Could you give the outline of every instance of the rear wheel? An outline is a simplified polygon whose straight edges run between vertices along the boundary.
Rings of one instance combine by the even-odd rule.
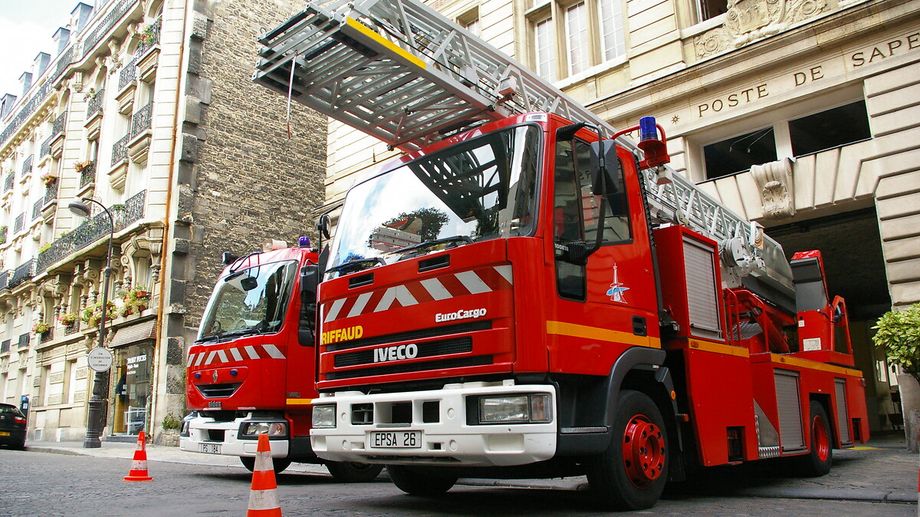
[[[326,467],[334,478],[338,481],[350,483],[374,481],[383,469],[382,465],[336,462],[326,463]]]
[[[283,472],[292,462],[292,461],[286,458],[272,458],[273,469],[276,474]],[[255,457],[240,457],[241,462],[248,471],[253,472],[255,465]]]
[[[434,496],[442,494],[448,491],[456,482],[458,477],[436,473],[430,470],[404,466],[387,465],[387,470],[390,477],[394,484],[401,490],[409,495],[420,496]]]
[[[661,494],[667,481],[668,465],[667,432],[659,409],[647,395],[634,390],[622,390],[616,404],[613,431],[613,439],[607,450],[596,458],[588,471],[588,479],[591,490],[603,507],[608,509],[627,510],[645,509],[654,506]]]
[[[797,463],[797,472],[803,476],[814,477],[823,476],[830,471],[832,463],[833,437],[826,411],[818,401],[810,401],[810,418],[811,450],[809,454],[795,459]]]

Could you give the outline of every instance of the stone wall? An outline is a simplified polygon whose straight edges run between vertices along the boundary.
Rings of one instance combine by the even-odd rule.
[[[222,266],[220,256],[224,250],[240,254],[259,248],[264,240],[275,238],[294,243],[299,235],[312,232],[312,212],[322,201],[326,154],[326,118],[295,104],[292,108],[289,138],[286,119],[286,98],[250,81],[259,48],[256,37],[302,8],[302,3],[282,0],[224,0],[220,2],[198,2],[190,15],[185,90],[185,119],[180,128],[177,177],[174,198],[171,259],[168,269],[167,333],[164,371],[158,374],[160,396],[152,423],[158,427],[167,413],[182,417],[184,410],[185,350],[195,335],[205,305]]]

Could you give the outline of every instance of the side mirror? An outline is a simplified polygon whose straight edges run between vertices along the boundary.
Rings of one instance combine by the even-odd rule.
[[[301,297],[301,321],[299,327],[299,341],[301,345],[308,346],[312,346],[316,344],[316,318],[317,296],[319,277],[319,271],[317,266],[312,264],[302,267],[300,275]]]
[[[610,187],[614,185],[613,178],[613,171],[616,171],[619,166],[619,160],[617,159],[615,143],[613,140],[602,140],[591,143],[591,161],[592,183],[592,193],[596,195],[605,195],[611,193]]]
[[[317,231],[326,239],[330,239],[330,233],[329,229],[330,225],[330,217],[326,214],[322,214],[317,221],[316,226]]]

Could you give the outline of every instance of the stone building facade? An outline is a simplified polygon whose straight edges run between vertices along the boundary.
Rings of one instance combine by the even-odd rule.
[[[55,32],[56,50],[38,55],[32,69],[22,75],[23,91],[5,95],[0,103],[0,165],[4,182],[0,203],[0,400],[12,403],[29,402],[29,438],[55,441],[83,439],[94,373],[87,366],[87,352],[97,344],[105,259],[110,227],[113,231],[112,273],[108,296],[111,303],[106,344],[114,354],[104,439],[132,439],[142,430],[164,442],[163,421],[184,416],[185,348],[195,336],[197,324],[219,271],[221,251],[246,252],[269,239],[296,239],[309,226],[308,215],[321,201],[326,142],[310,138],[326,121],[295,105],[287,129],[285,100],[249,81],[257,55],[259,32],[287,17],[301,6],[285,1],[110,0],[76,4],[70,24]],[[88,197],[107,207],[114,223],[100,207],[86,220],[68,211],[69,202]]]
[[[823,250],[831,290],[846,297],[857,363],[864,373],[873,429],[887,429],[899,420],[897,404],[892,402],[894,373],[871,346],[871,325],[885,311],[920,301],[920,133],[916,123],[920,93],[920,3],[901,0],[433,0],[428,3],[545,78],[620,128],[634,126],[642,115],[654,115],[666,131],[673,166],[734,211],[763,225],[791,253],[805,248]],[[330,123],[326,205],[333,206],[343,198],[359,170],[394,153],[336,123]]]

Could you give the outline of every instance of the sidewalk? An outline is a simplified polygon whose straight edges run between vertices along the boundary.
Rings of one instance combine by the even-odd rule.
[[[893,435],[874,437],[868,444],[850,449],[833,451],[834,465],[829,475],[817,478],[803,478],[789,477],[783,465],[753,463],[745,466],[713,469],[705,479],[684,487],[678,486],[666,491],[666,498],[681,498],[691,494],[711,496],[737,496],[775,498],[844,500],[878,502],[916,503],[918,499],[918,472],[920,456],[906,452],[903,436]],[[27,447],[30,451],[89,456],[131,460],[137,444],[104,441],[100,449],[84,449],[81,442],[28,442]],[[147,445],[147,460],[186,464],[243,468],[238,458],[181,451],[176,447]],[[521,480],[461,479],[459,485],[513,487],[565,490],[586,489],[587,481],[584,476],[566,478]],[[327,470],[321,465],[294,463],[285,471],[328,475]]]

